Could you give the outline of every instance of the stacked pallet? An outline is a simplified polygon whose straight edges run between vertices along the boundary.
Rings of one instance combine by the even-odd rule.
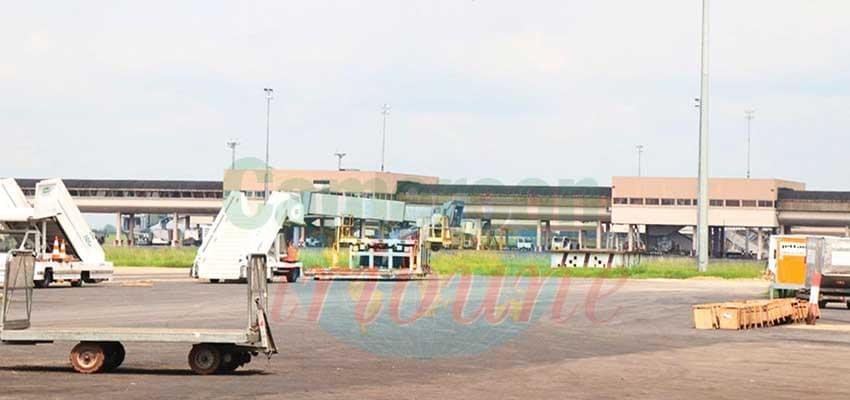
[[[774,300],[753,300],[736,302],[718,303],[697,305],[693,307],[695,329],[714,329],[735,330],[768,327],[781,324],[805,322],[808,315],[808,303],[795,299],[778,299]]]

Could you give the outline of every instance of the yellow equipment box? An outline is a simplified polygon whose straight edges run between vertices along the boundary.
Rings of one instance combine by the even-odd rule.
[[[775,235],[770,237],[769,250],[769,260],[768,267],[774,276],[773,288],[778,289],[801,289],[805,287],[806,279],[806,244],[808,236],[802,235]]]

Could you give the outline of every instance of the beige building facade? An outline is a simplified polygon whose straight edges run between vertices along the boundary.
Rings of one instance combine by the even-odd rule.
[[[698,184],[695,178],[637,177],[612,177],[612,223],[626,225],[647,225],[692,226],[697,225],[697,210]],[[786,180],[770,179],[714,178],[709,180],[709,225],[723,227],[774,228],[779,226],[777,215],[777,202],[779,189],[805,190],[805,184]]]

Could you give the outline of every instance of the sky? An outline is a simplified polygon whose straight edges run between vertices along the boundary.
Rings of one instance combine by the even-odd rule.
[[[643,145],[643,175],[692,176],[697,175],[699,70],[700,0],[610,0],[506,1],[487,0],[323,1],[79,1],[7,2],[0,18],[0,176],[25,177],[164,179],[220,179],[231,160],[226,140],[239,139],[238,156],[264,157],[266,108],[263,87],[276,90],[270,109],[271,163],[274,168],[335,169],[334,151],[347,152],[343,167],[373,170],[380,166],[382,103],[392,107],[387,122],[387,170],[436,176],[450,182],[472,182],[489,179],[508,184],[536,182],[555,184],[571,180],[609,184],[611,176],[637,174],[637,145]],[[850,4],[847,0],[711,0],[710,175],[742,178],[746,171],[747,108],[757,110],[752,125],[752,177],[806,181],[810,189],[850,190],[847,157],[850,141]]]

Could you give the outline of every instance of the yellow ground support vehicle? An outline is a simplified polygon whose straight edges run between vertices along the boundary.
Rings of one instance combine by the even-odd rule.
[[[774,277],[771,285],[771,289],[785,290],[799,290],[805,288],[806,284],[806,256],[807,240],[809,236],[803,235],[772,235],[769,241],[769,255],[768,268]]]

